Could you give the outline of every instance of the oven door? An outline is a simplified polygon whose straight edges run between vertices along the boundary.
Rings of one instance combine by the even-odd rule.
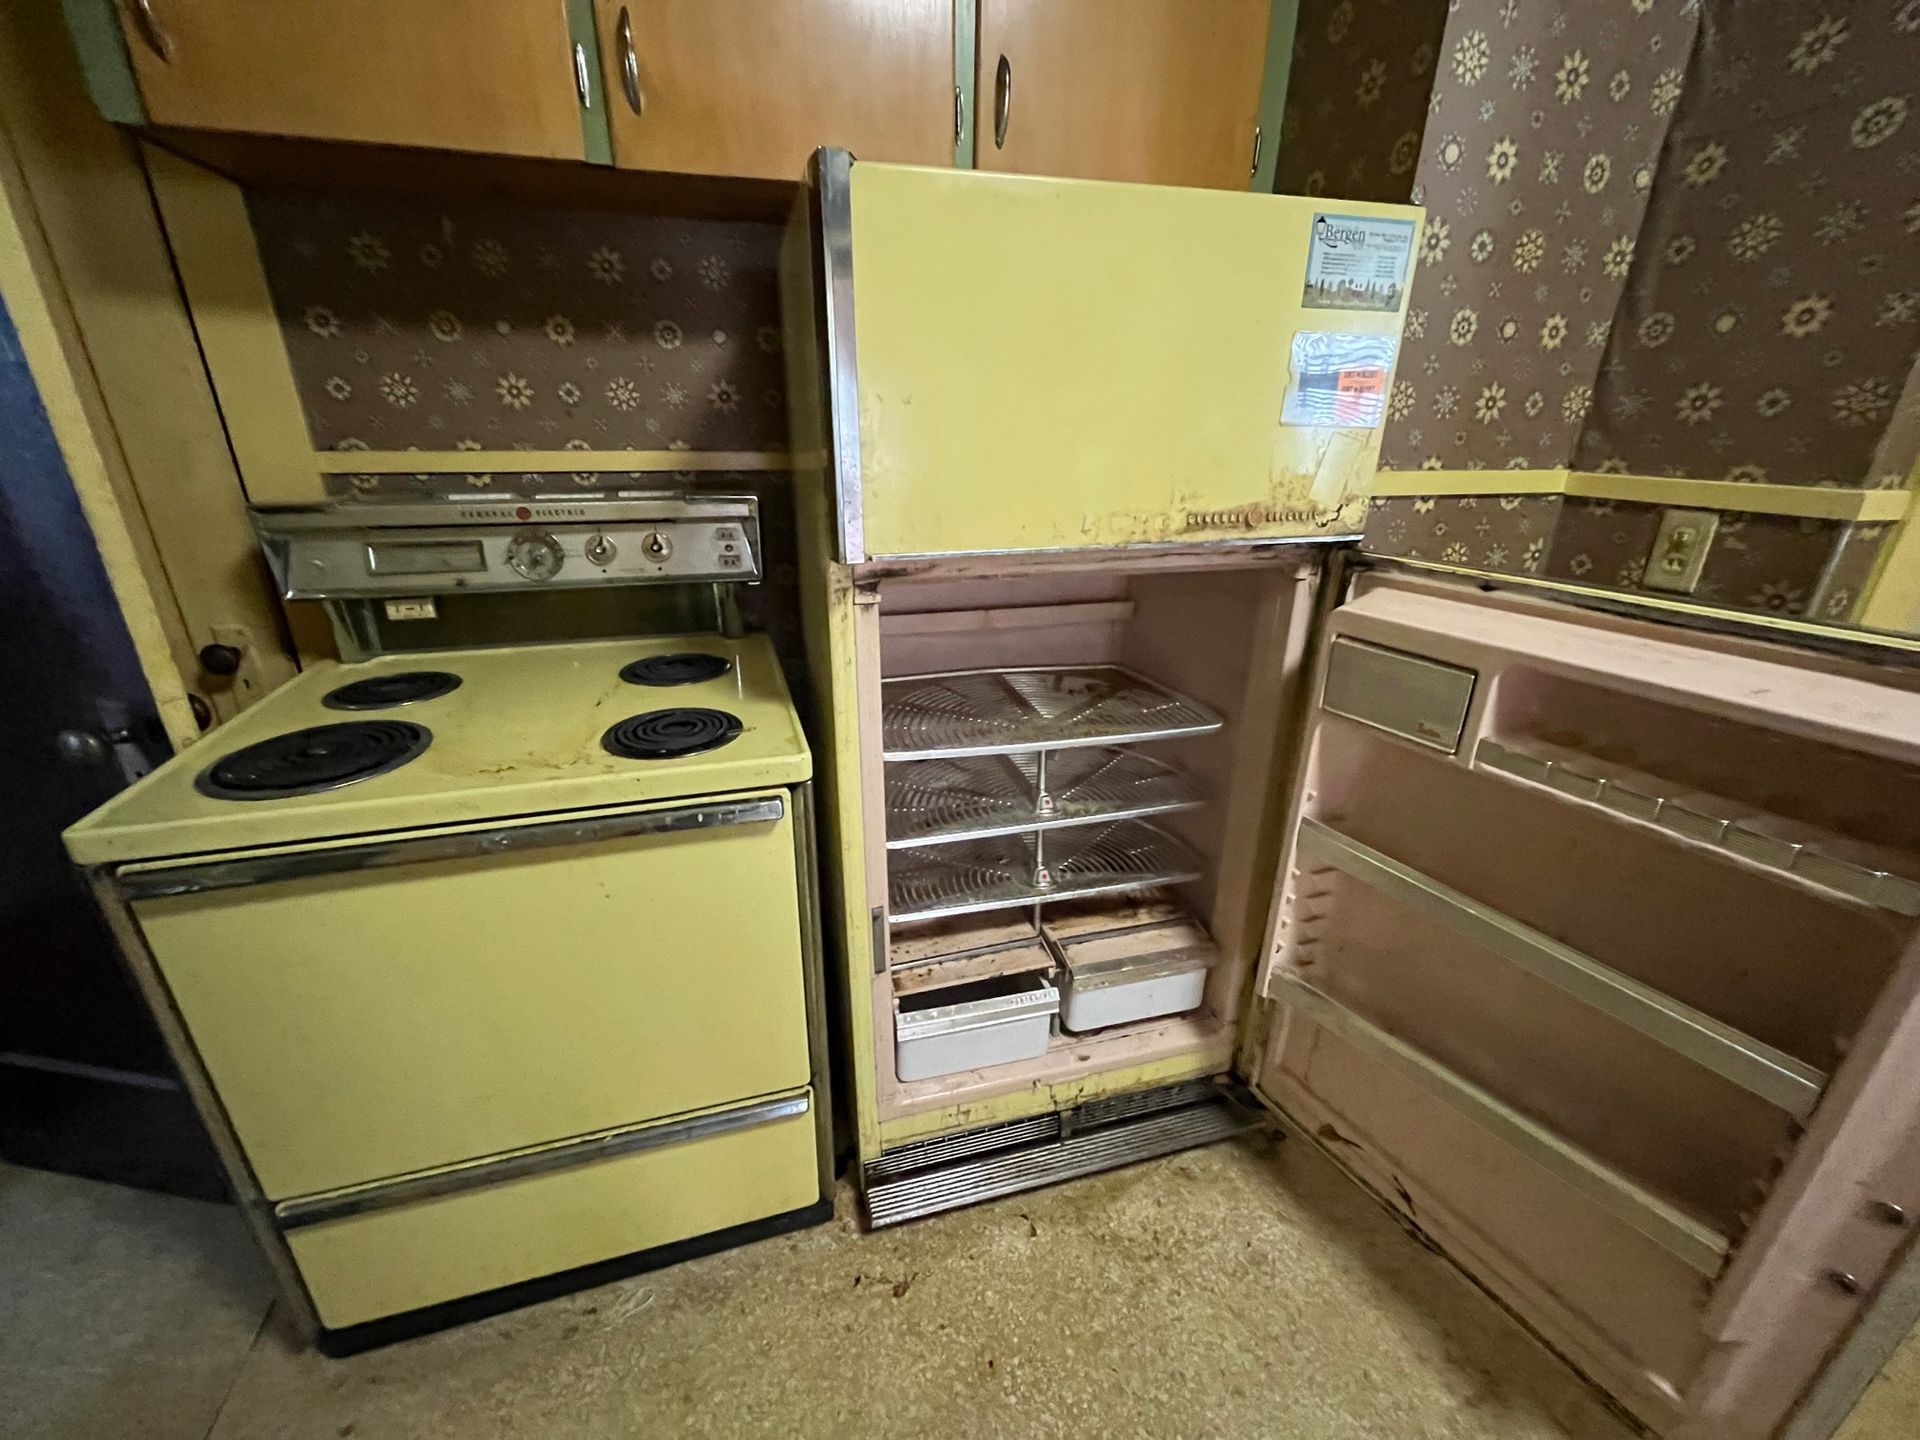
[[[1260,983],[1269,1029],[1251,1080],[1268,1102],[1660,1434],[1725,1440],[1770,1435],[1897,1266],[1920,1185],[1920,697],[1909,679],[1768,645],[1411,577],[1365,575],[1321,635],[1301,777]]]
[[[515,825],[444,830],[121,870],[116,878],[268,1200],[308,1195],[800,1088],[810,1079],[797,841],[790,797],[781,792],[543,818]]]

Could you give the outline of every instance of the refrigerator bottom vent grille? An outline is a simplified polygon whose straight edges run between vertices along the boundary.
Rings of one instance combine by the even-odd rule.
[[[1259,1123],[1252,1113],[1222,1100],[1156,1113],[1087,1130],[1069,1138],[990,1153],[880,1181],[869,1180],[865,1199],[868,1223],[877,1228],[1049,1185],[1228,1138]]]

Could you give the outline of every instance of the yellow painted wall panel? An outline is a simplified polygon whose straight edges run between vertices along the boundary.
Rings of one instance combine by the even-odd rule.
[[[1379,446],[1380,430],[1280,424],[1296,331],[1398,336],[1406,292],[1395,311],[1303,307],[1310,234],[1316,212],[1419,221],[1412,207],[855,163],[850,188],[865,542],[869,556],[1024,550],[1359,533]]]
[[[813,1115],[809,1113],[755,1127],[294,1230],[287,1240],[323,1324],[340,1328],[731,1227],[810,1205],[821,1197]]]
[[[280,1200],[800,1087],[810,1078],[792,813],[777,821],[331,875],[137,902],[134,912],[267,1197]]]

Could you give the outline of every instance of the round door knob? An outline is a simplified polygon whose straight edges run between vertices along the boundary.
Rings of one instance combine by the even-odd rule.
[[[130,732],[123,729],[104,733],[80,728],[61,729],[53,739],[57,757],[62,764],[75,768],[97,768],[110,762],[113,757],[113,745],[130,739]]]
[[[648,533],[642,541],[642,549],[649,559],[658,562],[663,562],[669,558],[672,552],[672,541],[662,532],[654,531]]]
[[[617,554],[617,548],[612,540],[603,533],[596,533],[585,542],[582,554],[592,564],[603,567],[609,565]]]
[[[223,677],[237,674],[243,659],[242,651],[234,646],[221,643],[210,643],[199,649],[197,657],[201,669],[209,675]]]

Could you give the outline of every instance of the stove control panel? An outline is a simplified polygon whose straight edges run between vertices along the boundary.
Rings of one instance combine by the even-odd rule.
[[[747,498],[689,500],[679,505],[654,504],[487,507],[487,515],[452,524],[392,523],[403,514],[396,506],[376,515],[357,514],[345,507],[323,512],[257,512],[254,523],[287,599],[369,598],[622,584],[758,581],[763,573],[756,501]],[[540,512],[565,508],[565,518]],[[422,518],[455,518],[443,512]]]

